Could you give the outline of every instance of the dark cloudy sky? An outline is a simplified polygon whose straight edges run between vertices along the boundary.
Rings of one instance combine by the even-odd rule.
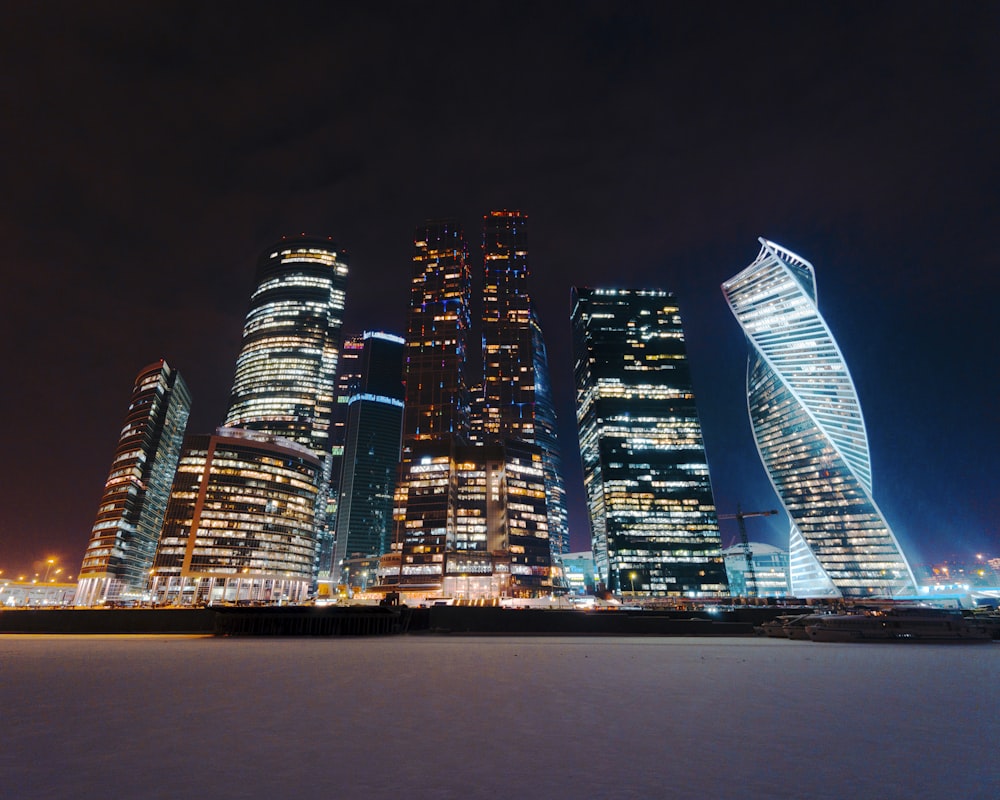
[[[3,240],[0,570],[22,570],[52,554],[76,571],[84,549],[138,368],[162,356],[183,373],[195,397],[190,432],[210,431],[224,415],[256,257],[283,233],[330,234],[351,253],[348,327],[403,329],[413,226],[428,217],[455,216],[477,244],[481,215],[491,208],[519,208],[529,213],[534,290],[549,344],[564,432],[574,433],[568,316],[571,285],[659,287],[679,294],[719,510],[778,507],[753,445],[744,402],[745,343],[718,286],[755,258],[761,234],[800,254],[816,267],[820,306],[849,363],[868,423],[877,500],[914,561],[1000,550],[998,527],[998,200],[1000,193],[1000,3],[669,3],[665,2],[101,3],[7,3],[0,33],[0,236]],[[575,438],[568,440],[574,546],[589,544]],[[751,537],[782,542],[786,520],[751,520]],[[737,535],[733,522],[723,522],[724,544]]]

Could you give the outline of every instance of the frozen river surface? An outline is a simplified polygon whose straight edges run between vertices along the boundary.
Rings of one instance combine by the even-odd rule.
[[[1000,798],[1000,644],[967,646],[842,645],[757,639],[396,637],[377,639],[227,639],[168,637],[0,636],[0,796],[8,800],[170,798],[351,798],[503,798],[989,798]]]

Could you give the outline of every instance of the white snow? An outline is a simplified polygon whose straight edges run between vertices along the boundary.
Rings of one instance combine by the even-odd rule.
[[[819,644],[765,639],[400,637],[355,639],[224,639],[158,636],[0,636],[0,797],[10,800],[113,798],[352,798],[503,798],[999,798],[1000,764],[996,748],[1000,724],[1000,644],[961,646]]]

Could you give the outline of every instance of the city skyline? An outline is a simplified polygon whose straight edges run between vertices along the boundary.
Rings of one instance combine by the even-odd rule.
[[[42,9],[14,8],[0,48],[18,67],[10,92],[11,123],[0,134],[8,159],[0,218],[6,237],[4,338],[8,377],[0,432],[9,447],[0,524],[0,569],[29,571],[30,563],[56,556],[75,571],[86,546],[121,420],[121,399],[138,367],[162,357],[185,376],[193,398],[190,432],[209,433],[224,416],[256,254],[283,234],[331,235],[352,253],[344,329],[403,332],[412,226],[427,217],[454,215],[471,231],[485,208],[521,208],[531,215],[533,294],[546,337],[562,440],[573,434],[569,334],[569,286],[657,286],[678,295],[719,513],[778,506],[756,454],[744,407],[744,338],[718,294],[718,285],[750,261],[752,240],[761,235],[808,255],[822,274],[822,308],[851,369],[869,431],[875,494],[911,562],[1000,550],[994,452],[997,345],[990,301],[1000,281],[994,230],[1000,67],[993,42],[1000,12],[990,5],[948,9],[914,4],[834,9],[772,3],[767,11],[549,4],[537,10],[514,2],[500,14],[455,5],[393,6],[382,19],[362,9],[256,14],[251,5],[236,23],[221,9],[63,9],[56,28]],[[579,463],[565,448],[573,550],[588,542]],[[753,520],[750,538],[780,543],[787,519]],[[455,51],[416,58],[427,35],[452,32]],[[42,488],[54,458],[62,470],[58,503],[46,502]],[[500,58],[514,30],[526,40],[520,62]],[[723,546],[737,536],[731,521],[722,525]],[[781,49],[760,51],[762,40],[782,42]]]

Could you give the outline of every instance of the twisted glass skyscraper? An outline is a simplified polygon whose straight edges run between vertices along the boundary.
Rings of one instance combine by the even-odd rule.
[[[843,357],[818,308],[814,269],[807,261],[772,242],[760,238],[761,251],[752,264],[722,285],[723,292],[750,345],[747,381],[748,411],[761,460],[791,521],[790,544],[791,593],[799,597],[896,595],[915,591],[914,576],[893,533],[872,498],[872,476],[867,436],[857,394]]]

